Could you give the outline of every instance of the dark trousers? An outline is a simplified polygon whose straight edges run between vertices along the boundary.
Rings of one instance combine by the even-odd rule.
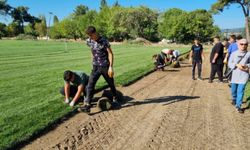
[[[116,89],[114,83],[114,79],[109,77],[108,74],[108,67],[105,67],[93,66],[93,69],[89,78],[89,81],[87,87],[87,92],[85,102],[91,103],[92,97],[93,99],[94,91],[96,83],[101,75],[102,75],[108,84],[108,85],[111,89],[113,96],[116,96]]]
[[[194,79],[195,76],[195,74],[196,64],[198,68],[198,77],[201,77],[202,65],[202,61],[200,60],[193,60],[192,65],[192,76]]]
[[[69,97],[74,97],[76,94],[78,90],[78,87],[76,86],[70,85],[70,93]],[[63,86],[60,90],[60,93],[65,96],[65,89]]]
[[[211,68],[210,79],[211,81],[214,80],[216,72],[218,76],[218,77],[220,81],[223,81],[223,72],[222,74],[223,70],[222,71],[223,67],[223,64],[211,64]]]

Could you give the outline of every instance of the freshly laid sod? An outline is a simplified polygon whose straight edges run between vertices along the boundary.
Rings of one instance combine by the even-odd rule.
[[[89,48],[84,43],[64,42],[30,41],[0,40],[0,125],[0,149],[5,149],[27,139],[40,131],[57,119],[72,111],[72,108],[63,103],[63,98],[59,93],[59,88],[63,86],[63,73],[66,69],[83,71],[89,74],[92,68],[91,61],[91,53]],[[159,53],[162,47],[158,47],[138,45],[130,45],[125,44],[121,45],[113,45],[112,47],[115,59],[114,65],[115,75],[115,80],[117,85],[124,85],[129,83],[133,80],[149,72],[153,68],[151,56],[155,53]],[[105,85],[103,78],[96,84],[99,88]],[[181,49],[183,52],[188,50],[188,48]]]

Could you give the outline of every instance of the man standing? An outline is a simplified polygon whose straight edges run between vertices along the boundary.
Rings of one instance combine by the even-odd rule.
[[[224,47],[222,43],[221,44],[220,39],[217,35],[214,39],[214,44],[215,44],[213,48],[212,49],[210,56],[211,70],[209,81],[209,83],[212,83],[214,79],[216,73],[216,71],[219,79],[219,82],[222,83],[223,81],[222,68],[223,70],[223,51]]]
[[[247,53],[248,42],[246,39],[242,39],[238,41],[239,45],[239,50],[238,50],[231,55],[229,61],[229,65],[228,63],[229,68],[233,69],[231,83],[231,92],[233,99],[232,104],[236,106],[238,112],[240,113],[244,113],[244,111],[241,107],[242,101],[244,94],[245,88],[248,81],[249,76],[250,60],[250,54],[248,51]]]
[[[224,48],[223,56],[224,58],[223,65],[223,69],[225,65],[225,67],[224,76],[227,72],[228,64],[227,66],[228,60],[227,56],[228,52],[228,49],[230,44],[227,38],[224,38],[224,40],[222,44],[223,44]]]
[[[86,31],[86,34],[90,37],[87,41],[87,45],[91,48],[93,59],[93,67],[89,80],[87,87],[87,92],[86,97],[84,101],[84,106],[80,109],[85,112],[90,112],[91,105],[91,101],[93,97],[96,83],[101,75],[102,75],[108,84],[111,89],[113,96],[113,103],[119,104],[117,100],[117,92],[114,83],[113,74],[114,76],[113,67],[113,54],[109,43],[108,40],[103,37],[99,36],[97,32],[96,31],[95,27],[91,26],[89,26]]]
[[[228,63],[227,62],[229,59],[230,55],[234,52],[238,50],[238,46],[236,40],[236,36],[234,35],[230,35],[230,37],[229,41],[230,45],[228,47],[228,52],[225,57],[224,59],[224,63]]]
[[[61,87],[60,93],[65,96],[65,103],[70,103],[70,106],[74,106],[76,102],[80,99],[81,96],[87,94],[85,93],[86,85],[87,87],[89,77],[85,73],[76,71],[72,71],[68,70],[64,72],[64,76],[63,76],[65,83],[65,85],[62,89]],[[74,99],[71,102],[70,101],[69,98],[71,97]]]
[[[198,79],[201,80],[202,80],[201,74],[202,68],[202,59],[204,59],[203,48],[203,47],[200,43],[198,39],[196,39],[194,40],[194,44],[191,48],[190,54],[189,57],[189,61],[192,62],[192,79],[195,80],[195,70],[197,64],[198,67]]]

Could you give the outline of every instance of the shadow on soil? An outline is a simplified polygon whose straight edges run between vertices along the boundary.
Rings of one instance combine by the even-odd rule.
[[[128,102],[128,104],[124,106],[123,107],[123,108],[137,105],[151,104],[154,103],[162,103],[163,106],[168,105],[173,103],[187,100],[191,100],[201,98],[198,96],[183,96],[179,95],[181,96],[167,96],[155,98],[143,100],[144,101],[134,101]]]
[[[164,70],[164,72],[179,72],[181,70],[173,69],[168,69]]]
[[[181,68],[192,67],[192,65],[182,65]]]

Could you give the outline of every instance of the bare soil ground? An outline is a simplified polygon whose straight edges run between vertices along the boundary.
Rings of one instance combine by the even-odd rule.
[[[135,83],[127,87],[118,88],[129,100],[121,109],[102,112],[98,112],[96,108],[92,110],[92,115],[88,115],[83,113],[78,113],[71,118],[58,125],[56,128],[26,145],[23,149],[28,149],[32,150],[41,149],[50,149],[59,150],[63,149],[110,150],[114,150],[118,149],[127,150],[168,149],[227,149],[250,150],[250,111],[246,109],[245,114],[239,114],[236,110],[230,103],[230,91],[226,83],[215,83],[210,84],[206,78],[204,81],[195,80],[191,80],[191,65],[184,61],[181,68],[175,69],[167,67],[164,72],[160,71],[152,73]],[[207,59],[203,66],[203,78],[209,77],[210,66]]]

